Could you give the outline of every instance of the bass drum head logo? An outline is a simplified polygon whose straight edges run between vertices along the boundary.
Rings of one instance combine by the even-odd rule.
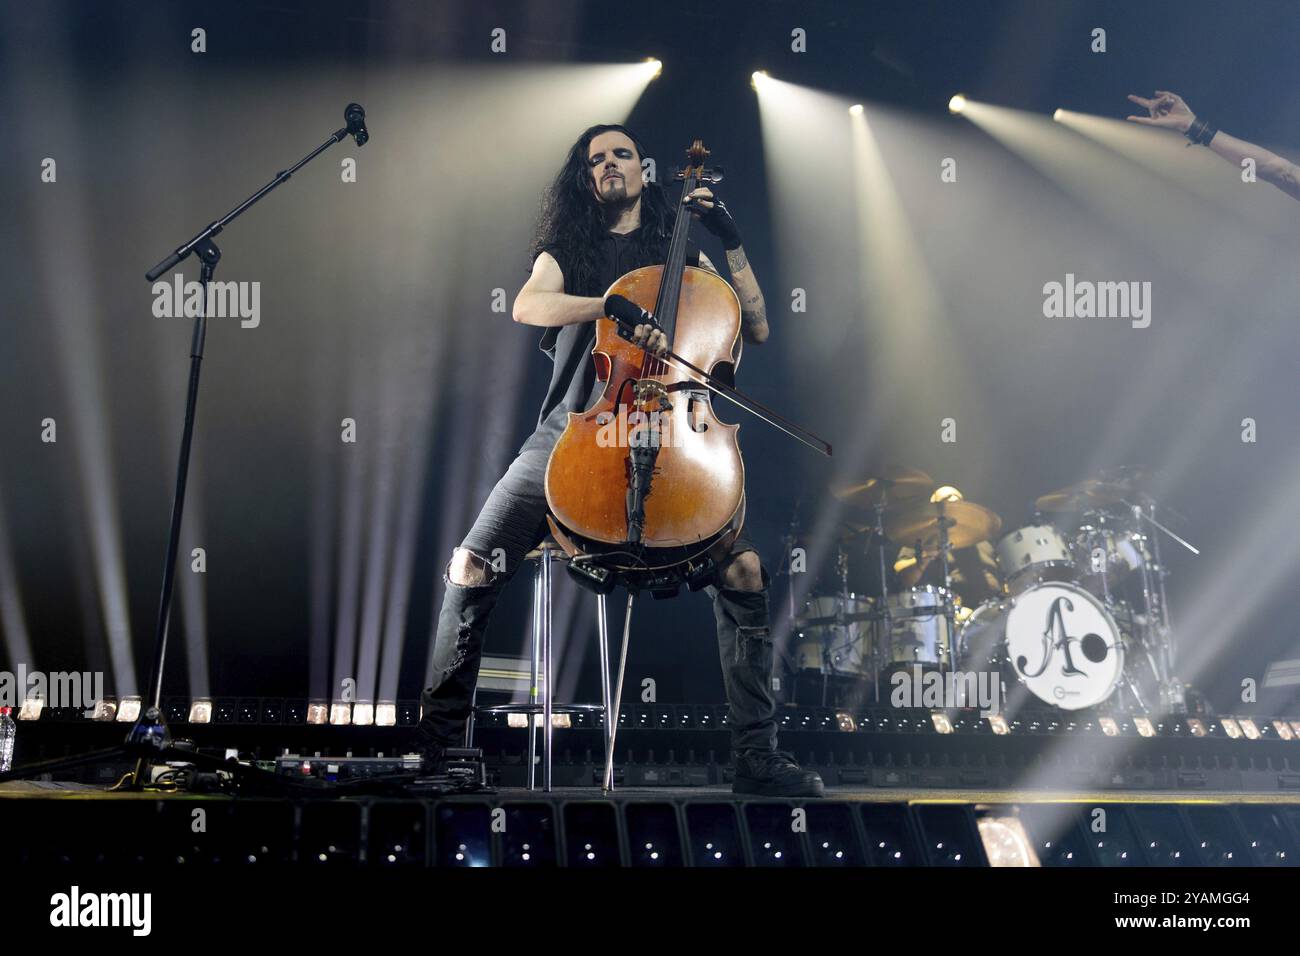
[[[1074,585],[1051,582],[1038,585],[1017,596],[1006,623],[1007,655],[1018,677],[1036,697],[1064,709],[1073,710],[1098,705],[1110,697],[1122,676],[1123,654],[1118,627],[1095,596]]]

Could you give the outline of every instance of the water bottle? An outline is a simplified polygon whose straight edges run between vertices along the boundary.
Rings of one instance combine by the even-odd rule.
[[[10,715],[12,707],[0,707],[0,773],[8,772],[11,768],[16,732],[16,724]]]

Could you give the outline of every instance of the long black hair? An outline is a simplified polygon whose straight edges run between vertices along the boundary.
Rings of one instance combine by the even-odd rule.
[[[580,294],[594,277],[598,267],[599,240],[609,231],[602,206],[593,191],[588,153],[591,140],[604,132],[619,131],[632,140],[640,159],[646,158],[646,151],[640,139],[623,125],[601,124],[586,129],[570,149],[559,171],[543,196],[535,234],[529,250],[530,262],[547,247],[558,247],[565,269],[566,285],[571,294]],[[661,262],[663,246],[670,237],[676,209],[657,180],[644,183],[640,199],[641,226],[635,237],[635,267]],[[601,294],[603,288],[590,294]]]

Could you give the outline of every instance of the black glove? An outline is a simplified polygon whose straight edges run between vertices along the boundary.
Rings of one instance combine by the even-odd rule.
[[[700,220],[707,230],[721,239],[726,250],[731,251],[743,245],[736,223],[722,201],[715,195],[712,199],[713,207],[705,210],[699,206],[699,200],[692,201],[691,205],[700,212]]]
[[[606,315],[617,323],[617,334],[630,341],[637,325],[649,324],[653,330],[661,332],[665,331],[654,315],[617,293],[606,297],[604,305]]]

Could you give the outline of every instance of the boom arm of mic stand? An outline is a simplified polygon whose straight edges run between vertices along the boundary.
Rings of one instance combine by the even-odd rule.
[[[335,132],[323,143],[288,169],[278,172],[274,178],[251,196],[240,203],[221,218],[213,222],[146,273],[146,279],[151,282],[188,257],[202,241],[218,234],[232,221],[272,190],[288,179],[299,169],[329,147],[345,138],[349,134],[346,127]]]

